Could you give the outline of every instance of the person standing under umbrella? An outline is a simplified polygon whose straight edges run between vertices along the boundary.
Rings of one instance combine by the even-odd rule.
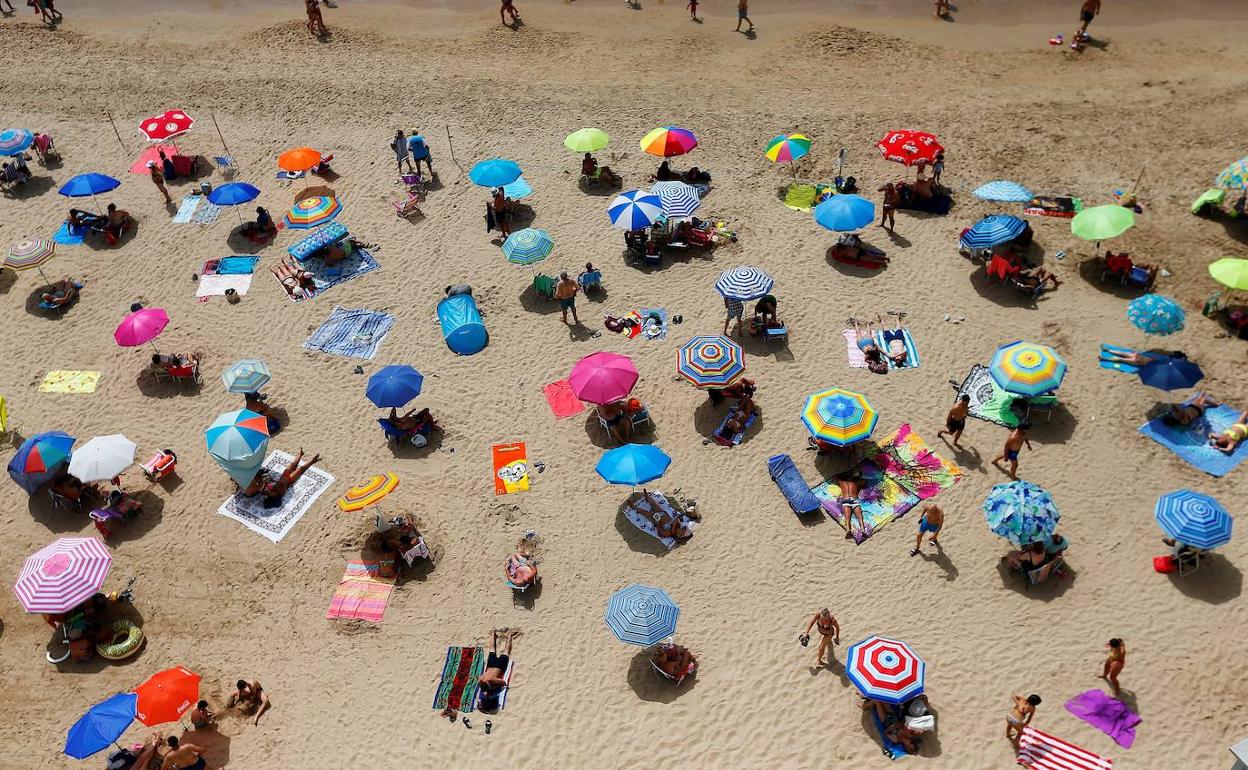
[[[162,171],[158,169],[155,161],[149,161],[147,164],[152,181],[164,196],[167,204],[172,204],[172,199],[166,187]]]
[[[416,173],[412,165],[408,144],[401,128],[396,133],[391,143],[391,147],[395,154],[398,167],[398,173],[402,175],[404,163],[406,161],[408,172]]]

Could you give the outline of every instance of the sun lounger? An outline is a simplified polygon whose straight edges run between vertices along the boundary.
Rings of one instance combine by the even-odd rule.
[[[883,724],[873,705],[870,709],[873,722],[879,736],[882,747],[882,753],[891,760],[895,760],[908,755],[903,746],[891,740],[886,736]]]
[[[770,457],[768,461],[769,474],[780,490],[795,513],[803,515],[822,511],[821,501],[811,491],[789,455],[781,454]]]
[[[732,447],[740,444],[749,428],[756,422],[758,415],[758,410],[752,412],[743,425],[742,430],[731,436],[724,435],[724,431],[728,421],[734,413],[731,408],[729,412],[712,434],[712,440],[717,444],[727,447]]]
[[[1025,581],[1025,586],[1029,588],[1045,581],[1050,577],[1065,577],[1063,557],[1058,556],[1051,561],[1034,569],[1024,571]]]
[[[176,469],[177,455],[171,450],[165,449],[158,452],[140,466],[147,478],[152,481],[157,481],[173,474]]]
[[[636,510],[631,507],[625,507],[625,516],[636,528],[658,540],[669,550],[675,547],[678,541],[675,537],[660,537],[653,519],[654,511],[647,497],[643,495],[635,502]],[[654,495],[658,502],[660,509],[669,515],[677,517],[685,529],[691,529],[697,524],[676,510],[664,495]]]
[[[415,216],[424,216],[419,206],[424,200],[424,196],[417,192],[409,192],[406,198],[402,201],[394,200],[392,202],[399,217],[405,219],[409,219]]]

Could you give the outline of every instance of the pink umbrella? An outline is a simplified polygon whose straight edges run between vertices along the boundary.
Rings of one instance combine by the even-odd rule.
[[[633,363],[628,357],[612,353],[600,352],[585,356],[574,366],[569,377],[570,386],[575,396],[583,401],[599,404],[604,404],[627,397],[638,380],[638,373]]]
[[[14,588],[17,598],[28,613],[57,613],[70,610],[95,594],[102,585],[111,565],[111,555],[99,539],[86,537],[61,538],[29,557],[25,562]]]
[[[169,317],[163,309],[157,308],[142,308],[129,314],[121,323],[115,331],[114,338],[118,345],[125,347],[133,347],[148,343],[155,339],[169,323]]]

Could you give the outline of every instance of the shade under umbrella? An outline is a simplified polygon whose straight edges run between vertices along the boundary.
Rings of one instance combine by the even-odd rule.
[[[76,449],[71,456],[68,473],[85,483],[109,480],[119,475],[133,464],[137,445],[121,434],[114,434],[93,438]]]
[[[605,352],[598,352],[584,357],[575,364],[569,376],[569,384],[574,394],[578,399],[599,405],[609,403],[626,397],[631,392],[639,377],[633,362],[626,356]]]
[[[711,336],[695,336],[678,349],[677,373],[699,388],[724,388],[730,386],[742,377],[745,371],[743,350],[738,344],[721,335]]]
[[[245,359],[234,363],[220,375],[227,392],[247,394],[258,392],[271,378],[271,372],[266,362],[258,359]]]
[[[1011,241],[1019,237],[1027,229],[1027,222],[1015,216],[1004,214],[995,214],[978,221],[961,236],[960,241],[961,245],[968,249],[976,249],[991,248]]]
[[[524,228],[509,235],[503,244],[502,249],[509,262],[522,265],[531,265],[541,261],[548,257],[553,249],[555,243],[547,231],[535,228]]]
[[[114,695],[91,707],[69,729],[63,751],[66,755],[78,759],[84,759],[109,747],[126,731],[135,718],[137,695],[131,691]]]
[[[339,508],[344,512],[350,512],[357,511],[376,504],[397,488],[400,479],[396,474],[387,472],[374,475],[367,480],[350,488],[337,501]]]
[[[170,320],[165,310],[158,308],[142,308],[127,315],[114,332],[114,338],[117,344],[124,347],[133,347],[149,343],[159,336]]]
[[[839,446],[846,446],[869,437],[878,421],[878,414],[863,394],[838,388],[831,388],[809,396],[802,413],[802,419],[808,430],[815,439]]]
[[[1155,507],[1155,518],[1160,527],[1168,536],[1181,543],[1200,549],[1212,549],[1228,543],[1231,539],[1233,521],[1229,513],[1212,497],[1185,489],[1163,495],[1159,498]]]
[[[1147,334],[1166,336],[1182,329],[1185,322],[1185,312],[1173,299],[1157,294],[1146,294],[1131,301],[1128,305],[1127,315],[1129,320],[1134,326]]]
[[[389,365],[370,376],[366,388],[366,397],[379,408],[396,408],[403,407],[421,393],[423,382],[423,375],[413,367],[408,365]]]
[[[64,537],[55,541],[26,559],[12,590],[27,613],[62,613],[74,608],[98,592],[108,574],[111,564],[111,555],[101,540],[93,537]]]
[[[879,636],[872,636],[849,647],[847,655],[846,674],[865,698],[892,704],[902,704],[921,694],[924,688],[925,663],[906,642]]]
[[[874,221],[875,207],[874,203],[856,194],[836,194],[818,204],[813,211],[813,219],[822,227],[837,232],[849,232],[861,229]]]
[[[1005,538],[1016,546],[1021,547],[1040,541],[1053,533],[1060,519],[1060,515],[1052,498],[1047,491],[1030,482],[1019,480],[993,486],[986,498],[983,507],[988,525],[993,533]]]
[[[515,161],[499,158],[477,162],[469,171],[469,178],[476,185],[486,187],[501,187],[515,181],[522,175],[522,169]]]
[[[630,443],[604,452],[594,469],[607,483],[635,486],[647,483],[663,476],[671,462],[671,458],[656,446]]]
[[[182,666],[177,666],[154,674],[136,688],[134,692],[137,697],[135,708],[135,715],[144,725],[153,726],[177,720],[199,700],[200,675]]]
[[[770,275],[761,269],[749,266],[740,266],[723,271],[715,283],[715,288],[724,298],[742,301],[749,301],[761,298],[771,292],[774,286],[774,280]]]
[[[1195,386],[1204,376],[1203,372],[1197,364],[1185,359],[1166,357],[1159,360],[1155,360],[1139,368],[1138,375],[1142,383],[1152,387],[1167,391],[1186,389]]]
[[[1034,193],[1029,189],[1018,183],[1006,180],[996,180],[985,183],[973,191],[973,195],[984,200],[998,202],[1027,203],[1035,197]]]
[[[76,439],[68,434],[60,431],[52,431],[37,434],[25,440],[7,466],[10,477],[29,494],[33,495],[44,484],[56,476],[71,457],[72,446]]]
[[[1015,341],[1002,346],[996,351],[988,369],[995,383],[1005,391],[1023,396],[1034,397],[1049,393],[1059,388],[1067,369],[1066,363],[1058,353],[1049,346],[1020,341]]]
[[[321,153],[312,147],[297,147],[284,152],[277,158],[277,165],[283,170],[294,173],[309,171],[319,165],[323,159]]]
[[[631,190],[618,195],[609,206],[607,212],[613,226],[624,230],[633,231],[653,225],[663,213],[661,198],[657,195],[641,190]]]
[[[633,584],[616,592],[610,597],[605,614],[605,622],[619,640],[628,644],[643,646],[651,646],[674,634],[680,610],[663,589],[638,584]]]

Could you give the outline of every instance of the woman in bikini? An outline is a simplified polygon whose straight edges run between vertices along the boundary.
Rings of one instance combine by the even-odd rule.
[[[265,507],[276,507],[280,505],[285,494],[304,474],[308,469],[320,459],[319,453],[315,455],[306,463],[300,464],[305,453],[301,447],[298,454],[277,479],[270,479],[264,483],[262,489]]]
[[[1239,445],[1248,435],[1248,411],[1244,411],[1233,424],[1229,426],[1219,434],[1210,433],[1208,438],[1211,446],[1227,454],[1233,454]]]
[[[1113,689],[1114,695],[1118,694],[1120,689],[1118,676],[1125,664],[1126,649],[1122,639],[1118,638],[1111,638],[1107,644],[1109,652],[1104,664],[1102,673],[1100,677],[1108,682]]]
[[[823,608],[817,613],[813,615],[807,627],[799,639],[805,646],[809,641],[811,629],[817,627],[821,637],[820,643],[817,650],[817,665],[827,665],[824,660],[824,651],[829,650],[829,660],[832,652],[831,645],[840,643],[840,629],[837,621],[828,608]]]
[[[292,260],[285,260],[270,268],[272,272],[292,298],[296,298],[300,296],[310,296],[315,290],[315,286],[312,273],[295,264]]]
[[[1024,698],[1016,694],[1012,696],[1014,705],[1007,715],[1007,723],[1005,733],[1017,751],[1022,734],[1023,727],[1030,723],[1035,712],[1035,708],[1042,702],[1040,696],[1032,694]]]
[[[1201,391],[1188,402],[1171,406],[1167,414],[1162,417],[1163,423],[1172,427],[1179,426],[1187,426],[1203,417],[1207,408],[1221,405]]]

